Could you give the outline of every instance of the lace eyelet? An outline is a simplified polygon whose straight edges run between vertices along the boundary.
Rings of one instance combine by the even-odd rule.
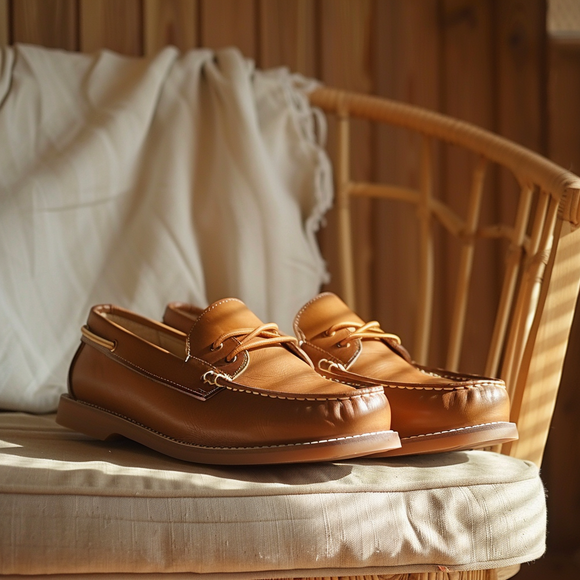
[[[331,337],[335,335],[336,333],[336,331],[334,331],[330,332],[330,330],[326,330],[328,331],[325,331],[326,336]]]
[[[230,359],[227,357],[225,357],[225,362],[228,364],[233,363],[237,360],[238,356],[239,355],[235,355],[232,359]]]
[[[214,347],[213,343],[210,347],[210,351],[213,352],[221,350],[222,347],[223,349],[223,343],[220,343],[219,346],[215,347]]]
[[[336,347],[339,348],[347,348],[351,346],[351,344],[350,343],[342,344],[342,342],[338,342],[337,344],[336,342]]]

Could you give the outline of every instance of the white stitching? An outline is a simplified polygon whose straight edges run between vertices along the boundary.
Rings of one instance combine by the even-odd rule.
[[[351,383],[345,382],[350,379],[353,383],[358,384],[368,381],[372,381],[379,384],[376,386],[381,386],[388,389],[411,390],[453,391],[466,390],[487,387],[497,387],[505,390],[504,386],[496,382],[479,382],[475,384],[466,385],[454,384],[450,386],[439,386],[417,385],[409,384],[411,385],[400,384],[402,385],[389,384],[388,381],[382,382],[381,379],[362,376],[358,377],[343,377],[343,380],[339,380],[337,377],[325,375],[325,378],[348,385]],[[332,371],[325,371],[328,373],[332,373]]]
[[[152,372],[145,369],[134,363],[115,353],[112,353],[112,358],[116,358],[121,360],[133,369],[137,369],[142,372],[146,376],[158,380],[159,382],[168,384],[192,392],[197,392],[197,390],[167,378],[159,376]]]
[[[190,354],[191,348],[190,339],[191,341],[191,335],[193,330],[204,315],[208,314],[212,310],[219,305],[234,301],[243,304],[243,302],[236,298],[228,298],[217,301],[205,310],[199,315],[187,334],[186,341],[186,346],[187,354]]]
[[[372,396],[378,394],[381,386],[375,386],[364,387],[371,390],[360,394],[360,389],[356,391],[351,395],[340,397],[329,397],[325,396],[317,397],[291,397],[279,395],[272,395],[268,393],[260,393],[247,389],[242,389],[217,383],[218,385],[229,390],[283,400],[300,401],[343,401],[366,396]],[[166,378],[157,375],[112,352],[112,357],[117,358],[123,361],[132,368],[140,370],[147,376],[158,380],[159,382],[171,385],[195,394],[199,394],[198,390],[181,384]],[[225,374],[210,368],[210,370],[219,374],[228,380]],[[348,383],[342,383],[349,386]]]
[[[352,393],[354,394],[341,397],[292,397],[276,395],[264,392],[264,393],[225,385],[218,383],[221,386],[229,390],[236,392],[242,392],[248,394],[276,399],[295,401],[347,401],[352,399],[372,396],[376,396],[377,394],[381,394],[381,390],[374,390],[380,388],[379,386],[375,387],[367,387],[373,391],[360,393],[360,388]],[[351,387],[353,386],[346,383],[341,383]]]
[[[103,408],[99,406],[85,401],[75,400],[75,402],[97,409],[101,411],[118,417],[169,440],[192,447],[203,449],[243,450],[264,449],[290,447],[308,446],[318,444],[336,442],[390,433],[393,431],[379,431],[318,440],[312,441],[260,446],[245,446],[229,447],[209,446],[193,444],[164,434],[121,414]]]
[[[414,435],[406,437],[401,437],[401,442],[402,441],[427,437],[435,435],[439,435],[456,432],[459,432],[472,429],[475,427],[481,427],[494,425],[505,424],[509,424],[509,422],[501,421],[497,421],[495,422],[491,422],[480,424],[473,425],[465,427],[457,428],[446,430],[429,433]]]
[[[299,321],[303,313],[311,304],[320,299],[324,296],[328,295],[332,295],[331,294],[330,292],[325,292],[316,296],[309,301],[302,307],[298,313],[295,318],[295,323],[297,327],[299,325]]]
[[[209,307],[200,314],[188,334],[192,332],[190,331],[194,328],[204,315],[206,315],[218,306],[230,302],[237,302],[243,305],[243,302],[236,298],[226,298],[228,299],[223,299],[216,302]]]
[[[463,390],[467,390],[485,387],[495,387],[497,386],[501,388],[497,383],[481,383],[472,385],[468,385],[464,386],[456,384],[448,387],[438,386],[430,386],[408,385],[393,385],[382,383],[385,387],[394,389],[395,388],[399,389],[416,390],[442,390],[446,391]]]

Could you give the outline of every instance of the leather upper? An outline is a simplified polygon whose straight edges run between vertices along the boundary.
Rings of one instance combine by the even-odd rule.
[[[382,384],[391,405],[392,427],[400,433],[401,437],[407,437],[428,432],[441,431],[479,424],[509,421],[509,398],[502,380],[424,368],[412,362],[411,358],[395,337],[385,336],[380,330],[376,336],[356,337],[356,329],[366,324],[342,300],[332,293],[323,293],[306,304],[296,316],[294,324],[295,332],[303,349],[312,360],[316,368],[327,377],[365,384]],[[342,326],[348,322],[353,322],[351,326],[329,332],[335,325]]]
[[[240,446],[275,445],[285,442],[386,431],[391,427],[389,405],[380,387],[373,386],[360,390],[324,378],[314,371],[301,352],[292,342],[278,342],[273,328],[250,336],[263,323],[240,301],[232,298],[216,302],[199,314],[186,333],[112,305],[99,305],[91,309],[85,334],[71,365],[69,376],[69,393],[74,398],[127,418],[171,438],[200,445],[223,447]],[[227,358],[237,348],[237,356]],[[220,335],[226,337],[219,346]]]

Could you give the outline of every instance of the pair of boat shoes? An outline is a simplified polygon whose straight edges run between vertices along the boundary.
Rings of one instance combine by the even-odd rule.
[[[237,298],[222,299],[203,309],[179,302],[167,305],[162,324],[114,305],[94,305],[82,330],[81,342],[69,369],[68,394],[61,396],[56,419],[59,424],[102,440],[123,436],[177,459],[208,464],[265,464],[330,461],[359,457],[386,457],[485,447],[517,439],[516,425],[509,422],[510,401],[503,381],[424,368],[414,363],[396,336],[382,331],[377,322],[364,322],[334,294],[322,293],[304,306],[294,320],[295,337],[281,333],[275,323],[265,324]]]

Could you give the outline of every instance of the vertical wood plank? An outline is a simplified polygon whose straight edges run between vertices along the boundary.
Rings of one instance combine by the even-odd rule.
[[[441,88],[443,112],[493,131],[495,124],[494,92],[496,88],[494,62],[494,3],[475,0],[442,0],[440,20],[443,36]],[[459,367],[462,371],[481,372],[485,366],[486,353],[483,344],[489,344],[493,329],[493,314],[497,305],[494,291],[490,291],[490,280],[497,286],[501,264],[497,264],[492,242],[476,246],[476,258],[481,266],[474,270],[467,310],[464,344]],[[461,216],[466,216],[468,195],[471,187],[472,172],[478,160],[471,155],[454,147],[445,147],[442,153],[442,198]],[[438,273],[436,303],[441,305],[441,318],[435,322],[435,327],[448,338],[453,301],[460,247],[443,233],[440,238],[441,248],[445,258]],[[495,168],[492,167],[486,184],[481,213],[482,224],[495,223],[496,201],[490,190],[495,184]],[[446,360],[438,358],[444,353],[437,353],[434,363],[444,365]]]
[[[173,45],[183,52],[198,46],[198,0],[144,0],[143,9],[144,31],[144,54],[153,55],[166,45]]]
[[[544,154],[563,166],[576,172],[580,171],[580,115],[577,104],[580,100],[580,42],[568,44],[552,38],[548,49],[545,19],[546,3],[542,0],[522,1],[497,2],[498,42],[498,130],[506,136]],[[580,438],[577,427],[580,410],[580,393],[577,388],[577,378],[580,371],[580,361],[576,354],[580,348],[580,318],[576,317],[571,336],[569,347],[542,467],[543,478],[548,491],[547,502],[550,515],[548,523],[548,546],[550,551],[573,552],[580,543],[578,516],[580,512],[580,497],[578,490],[580,471],[572,466],[580,465]],[[508,192],[510,184],[502,180],[501,192]],[[510,209],[500,200],[501,211],[505,214]]]
[[[580,175],[580,108],[578,104],[580,100],[580,39],[571,40],[550,38],[549,106],[548,115],[550,120],[549,135],[549,157],[557,163]]]
[[[447,113],[485,128],[494,129],[493,92],[495,85],[493,71],[493,16],[492,3],[475,0],[443,0],[442,24],[444,33],[444,54],[445,64],[442,77],[444,98],[443,108]],[[468,169],[461,172],[469,173]]]
[[[9,7],[8,0],[0,0],[0,46],[4,46],[10,44],[9,24]]]
[[[546,0],[502,0],[496,2],[495,27],[497,40],[496,47],[496,63],[497,69],[496,98],[498,113],[497,131],[504,136],[541,153],[545,153],[547,126],[546,104],[547,100],[546,41]]]
[[[546,0],[503,0],[496,3],[495,10],[496,62],[497,78],[495,99],[497,104],[497,122],[496,129],[500,134],[533,150],[542,151],[547,131],[546,120],[546,8]],[[498,176],[497,186],[500,194],[497,198],[497,212],[501,220],[507,220],[516,215],[517,193],[519,186],[511,175],[501,172]],[[517,337],[514,333],[510,338],[503,367],[507,373],[501,375],[509,379],[517,369],[519,358]],[[524,233],[528,226],[524,223]]]
[[[80,0],[80,46],[82,51],[90,52],[105,48],[130,56],[141,56],[143,51],[143,28],[141,4],[140,0]]]
[[[504,0],[495,4],[496,63],[497,77],[495,100],[497,104],[497,132],[510,139],[536,151],[545,152],[545,137],[547,133],[546,101],[547,97],[546,72],[546,0]],[[499,193],[496,210],[501,221],[513,221],[517,211],[516,204],[519,185],[512,176],[503,171],[498,174],[497,186]],[[517,341],[513,335],[506,356],[507,361],[512,360],[516,370],[519,358]]]
[[[320,4],[320,79],[330,86],[366,93],[372,92],[374,83],[371,59],[372,26],[374,14],[374,3],[370,0],[323,0]],[[372,206],[369,200],[351,201],[353,241],[355,257],[355,272],[357,301],[356,308],[360,316],[364,319],[370,318],[371,275],[372,261],[372,242],[369,227]],[[351,174],[353,179],[369,181],[371,173],[371,129],[368,123],[354,120],[351,124],[351,139],[356,146],[351,148]],[[337,240],[335,210],[328,214],[328,226],[319,237],[333,277],[328,288],[340,293],[339,268],[336,252]]]
[[[441,37],[438,8],[439,0],[381,0],[376,3],[376,12],[374,20],[372,54],[375,92],[379,95],[435,110],[440,109],[440,53]],[[399,334],[407,348],[415,355],[415,320],[417,308],[419,281],[419,232],[415,207],[381,201],[373,202],[372,221],[374,255],[372,289],[372,317],[377,319],[386,330]],[[379,182],[394,183],[413,188],[420,187],[421,140],[408,132],[385,127],[376,127],[373,137],[372,162],[373,177]],[[438,191],[439,169],[434,166],[434,187]],[[398,240],[396,251],[393,251],[393,240]]]
[[[231,46],[237,47],[247,57],[256,58],[258,50],[257,27],[257,10],[255,0],[201,0],[201,46],[216,49]]]
[[[552,424],[542,467],[543,478],[548,491],[547,501],[550,517],[548,523],[548,549],[554,551],[559,550],[572,562],[580,544],[580,527],[578,523],[580,515],[580,432],[578,425],[580,418],[580,390],[577,385],[580,372],[580,310],[578,306],[571,333],[570,341]],[[549,135],[549,157],[564,167],[569,168],[576,173],[580,173],[580,78],[580,40],[549,38],[549,79],[548,116],[550,120]]]
[[[74,50],[78,49],[77,10],[76,0],[21,0],[12,3],[12,42],[28,43],[40,45],[47,47]]]
[[[558,551],[566,555],[568,560],[572,561],[577,553],[580,542],[580,529],[578,525],[580,514],[580,432],[578,425],[580,418],[580,392],[578,388],[578,378],[580,371],[580,361],[578,355],[580,348],[580,311],[577,307],[556,404],[542,468],[543,480],[548,491],[547,504],[550,517],[548,521],[548,550]]]
[[[316,77],[316,62],[315,5],[314,0],[295,0],[291,2],[284,0],[261,0],[258,5],[259,11],[259,30],[260,46],[259,63],[262,68],[268,68],[282,65],[286,66],[293,72],[297,72],[310,77]]]

